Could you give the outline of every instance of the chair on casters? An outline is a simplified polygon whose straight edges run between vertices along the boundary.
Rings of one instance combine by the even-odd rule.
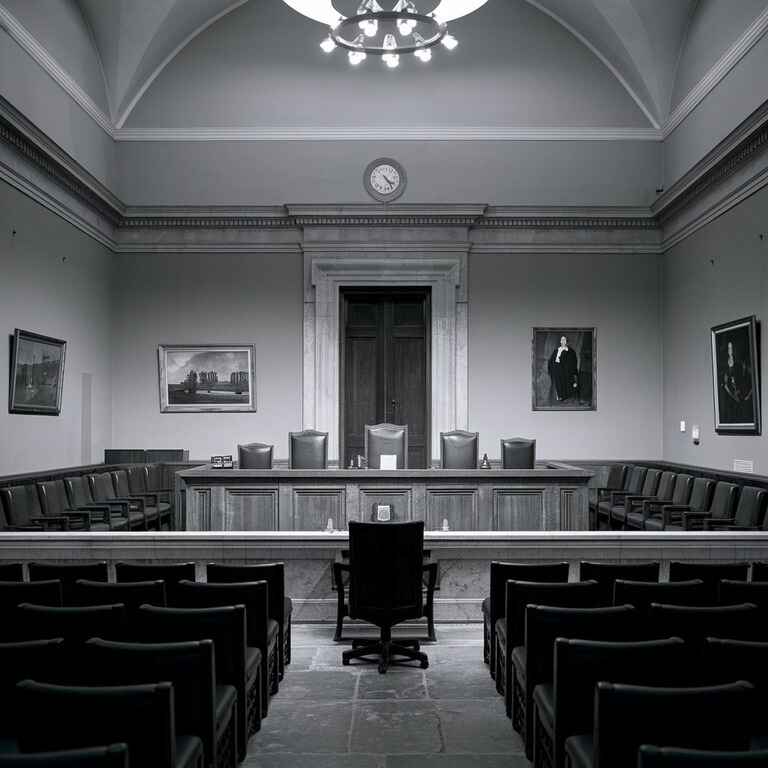
[[[427,655],[419,651],[419,644],[415,641],[392,642],[392,627],[400,622],[421,617],[423,613],[423,594],[422,589],[424,521],[396,523],[386,525],[349,521],[350,558],[350,616],[368,621],[380,627],[380,639],[372,642],[367,640],[353,641],[353,648],[342,653],[343,664],[348,665],[352,659],[361,659],[373,655],[378,656],[378,671],[385,674],[390,664],[416,660],[424,670],[428,667]]]
[[[507,438],[500,441],[500,451],[503,469],[533,469],[535,465],[535,460],[536,440],[531,440],[523,438]]]
[[[298,432],[289,432],[289,469],[327,469],[327,453],[328,433],[309,429]]]
[[[478,453],[479,433],[460,430],[455,430],[450,432],[440,432],[441,468],[446,469],[478,469]]]
[[[396,455],[396,469],[403,469],[408,467],[408,425],[397,425],[386,423],[382,423],[374,425],[364,425],[364,450],[368,468],[373,469],[381,469],[381,455]]]
[[[238,445],[238,465],[240,469],[268,470],[272,469],[273,451],[273,445],[260,443],[250,443],[252,444]]]

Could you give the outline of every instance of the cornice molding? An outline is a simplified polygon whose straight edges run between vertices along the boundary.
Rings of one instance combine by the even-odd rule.
[[[766,8],[728,50],[692,89],[671,113],[662,129],[662,135],[664,139],[671,135],[720,83],[763,37],[768,31],[768,8]]]
[[[0,5],[0,25],[19,46],[30,55],[33,59],[109,136],[113,136],[113,127],[111,118],[96,103],[67,71],[60,65],[15,16],[8,11],[4,6]]]
[[[129,142],[234,142],[238,141],[261,142],[395,141],[481,141],[485,142],[534,141],[662,141],[661,131],[654,128],[548,127],[467,126],[447,127],[428,126],[420,127],[304,127],[276,126],[269,128],[200,127],[196,128],[121,128],[114,132],[114,140]]]

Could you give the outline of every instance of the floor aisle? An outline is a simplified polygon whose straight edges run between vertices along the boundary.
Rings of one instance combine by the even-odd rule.
[[[437,625],[438,642],[422,646],[429,656],[430,668],[393,668],[381,676],[374,665],[341,666],[341,653],[345,646],[332,641],[333,628],[327,625],[294,625],[292,661],[260,732],[250,740],[247,768],[456,768],[528,768],[519,737],[513,731],[482,658],[482,624]]]

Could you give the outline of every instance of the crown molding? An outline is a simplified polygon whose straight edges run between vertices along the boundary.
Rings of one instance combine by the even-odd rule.
[[[662,137],[665,139],[672,134],[720,83],[763,37],[768,31],[768,9],[766,7],[747,29],[716,63],[692,89],[671,113],[662,129]]]
[[[96,103],[76,81],[50,54],[22,24],[4,6],[0,5],[0,25],[17,44],[30,55],[35,62],[95,121],[109,136],[113,136],[113,127],[111,119]]]
[[[196,128],[120,128],[113,133],[116,141],[151,142],[177,141],[181,142],[246,141],[277,141],[281,142],[296,141],[314,142],[335,141],[529,141],[662,141],[661,131],[655,128],[549,127],[509,127],[501,126],[429,127],[307,127],[276,126],[269,128],[200,127]]]

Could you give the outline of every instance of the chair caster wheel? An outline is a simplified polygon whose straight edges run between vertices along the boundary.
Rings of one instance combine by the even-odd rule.
[[[421,662],[421,665],[420,665],[422,669],[426,669],[429,667],[429,663],[428,660],[425,660]]]

